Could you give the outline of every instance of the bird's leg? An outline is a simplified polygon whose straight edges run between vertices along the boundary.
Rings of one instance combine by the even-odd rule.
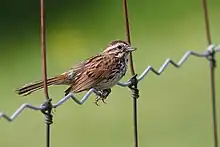
[[[110,87],[109,89],[106,89],[97,91],[96,95],[97,95],[95,102],[95,104],[99,106],[98,103],[99,100],[103,100],[101,101],[106,104],[105,100],[111,92],[111,91]]]
[[[103,93],[102,97],[103,96],[101,100],[102,100],[102,102],[106,104],[105,100],[111,92],[111,89],[104,89],[102,95]]]

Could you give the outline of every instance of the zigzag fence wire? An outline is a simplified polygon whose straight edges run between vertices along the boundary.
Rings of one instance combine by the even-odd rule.
[[[170,65],[170,64],[177,68],[180,68],[187,60],[190,56],[194,57],[205,58],[209,59],[210,56],[214,53],[219,53],[220,51],[220,45],[216,46],[214,45],[210,45],[204,53],[199,53],[192,51],[187,51],[178,62],[174,62],[173,60],[169,58],[165,60],[165,61],[159,69],[160,70],[157,70],[151,66],[148,66],[137,78],[138,82],[142,81],[148,74],[151,70],[155,75],[160,75],[164,72],[168,65]],[[11,122],[12,121],[14,121],[26,108],[31,109],[36,111],[40,111],[45,109],[47,107],[42,104],[39,106],[34,106],[30,104],[26,103],[24,104],[23,104],[10,116],[9,116],[2,112],[0,114],[0,118],[3,118]],[[72,93],[71,93],[64,97],[54,104],[52,104],[53,109],[54,108],[57,108],[71,98],[75,102],[80,105],[81,105],[89,98],[92,93],[96,93],[95,89],[90,89],[83,97],[81,100],[78,100],[76,96]],[[123,87],[127,87],[132,84],[131,83],[130,81],[126,82],[119,82],[118,85]]]

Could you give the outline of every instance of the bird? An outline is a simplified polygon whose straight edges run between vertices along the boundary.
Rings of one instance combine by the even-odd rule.
[[[90,57],[76,65],[75,65],[67,71],[61,74],[47,79],[47,86],[58,85],[68,85],[69,87],[65,91],[65,96],[71,92],[75,93],[79,93],[83,91],[87,91],[93,88],[97,91],[96,93],[97,97],[95,103],[97,104],[98,101],[101,100],[105,103],[104,99],[105,100],[111,92],[111,88],[126,74],[129,57],[130,53],[136,50],[136,48],[131,46],[128,42],[121,40],[115,40],[108,44],[108,45],[103,51],[95,55]],[[31,94],[34,92],[39,90],[43,88],[43,81],[39,80],[26,84],[20,88],[16,89],[18,95],[26,96]]]

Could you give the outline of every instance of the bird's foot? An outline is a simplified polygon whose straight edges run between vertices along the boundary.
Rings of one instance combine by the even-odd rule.
[[[94,103],[98,106],[99,106],[99,103],[97,103],[101,100],[104,104],[107,104],[105,101],[106,98],[104,98],[97,96]]]
[[[96,105],[99,106],[98,102],[101,100],[104,104],[107,104],[106,101],[105,101],[108,96],[111,92],[111,89],[106,89],[98,91],[97,96],[95,102]]]

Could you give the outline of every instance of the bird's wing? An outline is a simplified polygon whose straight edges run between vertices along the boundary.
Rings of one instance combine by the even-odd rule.
[[[81,64],[77,67],[78,71],[75,77],[75,79],[71,87],[72,87],[73,92],[78,92],[90,89],[90,88],[95,86],[96,84],[105,79],[108,78],[111,72],[116,66],[118,64],[114,64],[116,60],[108,56],[104,56],[101,54],[96,56],[90,58],[86,61]]]

